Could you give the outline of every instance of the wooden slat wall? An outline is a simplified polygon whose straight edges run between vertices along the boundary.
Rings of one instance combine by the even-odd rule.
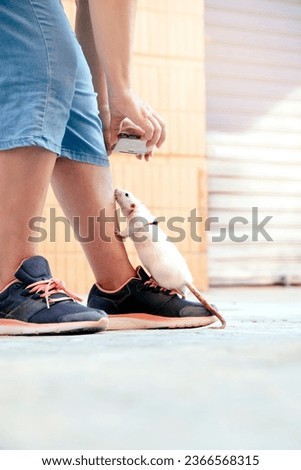
[[[186,236],[178,245],[190,265],[197,285],[205,290],[207,286],[206,243],[191,240],[189,224],[187,220],[191,210],[195,208],[205,216],[207,208],[207,200],[205,152],[204,47],[204,30],[203,1],[197,0],[139,0],[138,5],[135,42],[134,79],[136,91],[157,110],[163,115],[167,122],[169,137],[163,148],[150,163],[140,162],[133,157],[112,155],[111,159],[114,182],[115,186],[126,187],[146,203],[156,216],[179,216],[185,218],[185,222],[179,225],[185,230]],[[42,251],[50,260],[55,274],[64,279],[68,286],[78,292],[87,292],[94,278],[78,244],[73,240],[69,243],[64,243],[63,224],[59,234],[61,242],[55,244],[47,240],[42,246]],[[64,0],[63,4],[72,24],[75,17],[75,7],[74,0]],[[50,190],[45,211],[46,217],[50,207],[58,207],[54,197]],[[128,244],[130,256],[134,264],[139,263],[129,241]],[[204,238],[203,230],[199,227],[198,234]],[[166,229],[166,222],[161,226]]]
[[[251,219],[251,207],[259,207],[259,219],[272,214],[272,219],[266,227],[274,242],[267,242],[261,236],[258,242],[247,241],[237,244],[227,237],[223,242],[209,242],[209,277],[211,285],[240,284],[301,283],[301,241],[300,237],[301,223],[301,132],[301,1],[278,0],[205,0],[206,65],[207,139],[209,194],[209,215],[219,217],[219,224],[213,224],[212,236],[234,216],[242,216]],[[236,232],[238,236],[244,233],[251,236],[251,228],[249,224]]]

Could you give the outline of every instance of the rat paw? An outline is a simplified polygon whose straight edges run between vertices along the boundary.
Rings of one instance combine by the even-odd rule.
[[[125,239],[126,237],[126,236],[122,234],[118,228],[115,228],[114,231],[115,236],[120,239]]]

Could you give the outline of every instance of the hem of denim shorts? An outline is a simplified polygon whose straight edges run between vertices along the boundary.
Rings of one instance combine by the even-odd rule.
[[[27,136],[29,137],[24,137],[17,139],[13,139],[5,141],[0,141],[0,150],[11,150],[16,148],[27,147],[40,147],[50,151],[56,154],[60,154],[61,150],[60,146],[59,146],[47,138],[39,136]]]
[[[110,164],[107,156],[100,155],[84,154],[79,152],[75,152],[67,149],[61,149],[61,147],[53,142],[53,141],[47,138],[39,136],[29,136],[24,138],[6,140],[6,141],[0,140],[0,150],[11,150],[16,148],[27,147],[40,147],[50,151],[61,157],[64,157],[81,162],[88,163],[100,166],[105,166],[109,168]]]
[[[72,151],[68,149],[62,148],[60,152],[60,157],[66,158],[80,162],[84,163],[93,164],[98,166],[109,167],[110,165],[109,160],[107,156],[99,155],[86,154],[79,152]]]

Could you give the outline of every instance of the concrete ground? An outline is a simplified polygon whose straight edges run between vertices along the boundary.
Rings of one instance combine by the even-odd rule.
[[[110,332],[85,336],[0,338],[0,448],[5,449],[210,449],[301,449],[301,288],[280,288],[212,289],[206,297],[218,304],[230,323],[226,330],[197,329],[172,331],[144,331]]]

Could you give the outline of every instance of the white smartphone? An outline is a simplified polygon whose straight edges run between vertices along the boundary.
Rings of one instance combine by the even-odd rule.
[[[113,150],[113,152],[124,153],[145,155],[147,153],[152,150],[153,146],[147,147],[146,145],[146,141],[142,140],[139,136],[125,133],[118,134],[118,141],[116,145]]]

